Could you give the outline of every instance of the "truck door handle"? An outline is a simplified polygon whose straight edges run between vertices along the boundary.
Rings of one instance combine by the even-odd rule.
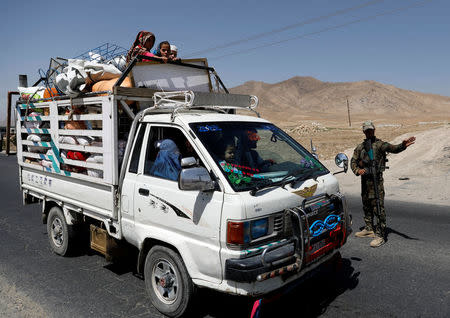
[[[141,188],[140,187],[138,191],[140,195],[145,196],[149,196],[149,190],[147,189]]]

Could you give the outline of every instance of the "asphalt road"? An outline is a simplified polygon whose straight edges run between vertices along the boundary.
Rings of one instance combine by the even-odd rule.
[[[375,249],[369,247],[370,239],[351,237],[342,252],[343,262],[336,275],[330,267],[325,267],[315,276],[302,283],[289,286],[281,295],[266,300],[262,306],[262,317],[450,317],[450,207],[414,204],[406,202],[387,201],[386,205],[389,234],[387,244]],[[132,258],[111,265],[101,255],[85,250],[72,257],[64,258],[51,253],[47,240],[46,226],[41,223],[39,205],[22,206],[18,182],[18,170],[15,157],[0,156],[0,240],[0,316],[35,317],[162,317],[151,305],[144,288],[144,280],[133,273],[135,266]],[[196,317],[250,317],[252,303],[246,298],[229,296],[206,290],[201,292],[198,302]],[[356,197],[349,197],[349,206],[353,215],[355,232],[363,224],[360,199]]]

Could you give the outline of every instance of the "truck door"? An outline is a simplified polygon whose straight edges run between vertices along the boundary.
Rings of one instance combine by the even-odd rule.
[[[210,170],[185,133],[177,126],[154,125],[150,124],[146,133],[145,143],[140,164],[143,173],[136,174],[134,200],[134,216],[136,233],[140,240],[149,237],[163,241],[175,247],[181,255],[192,278],[198,278],[218,283],[222,280],[220,256],[220,224],[223,199],[223,193],[219,191],[204,192],[198,191],[183,191],[179,189],[177,180],[180,169],[180,158],[191,157],[196,158],[199,164]]]
[[[138,174],[143,172],[139,170],[139,161],[142,160],[141,155],[141,150],[144,143],[144,138],[147,127],[147,124],[141,124],[137,132],[130,159],[126,169],[127,169],[123,182],[121,194],[121,214],[122,232],[125,238],[131,243],[138,244],[135,228],[134,217],[134,208],[133,204],[136,181]]]

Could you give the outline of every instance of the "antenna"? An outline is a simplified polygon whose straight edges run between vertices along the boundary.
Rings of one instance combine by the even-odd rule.
[[[313,143],[312,138],[310,141],[311,149],[311,153],[314,158],[318,159],[318,154],[316,152],[317,150]]]

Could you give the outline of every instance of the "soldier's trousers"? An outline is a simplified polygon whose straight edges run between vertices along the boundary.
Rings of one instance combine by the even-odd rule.
[[[362,179],[362,199],[364,215],[365,227],[368,230],[372,230],[379,236],[385,238],[386,232],[386,215],[384,205],[384,190],[383,181],[382,177],[377,181],[379,195],[380,205],[380,214],[377,210],[376,198],[373,184],[373,180],[367,179],[366,178]],[[374,226],[374,221],[377,223]]]

